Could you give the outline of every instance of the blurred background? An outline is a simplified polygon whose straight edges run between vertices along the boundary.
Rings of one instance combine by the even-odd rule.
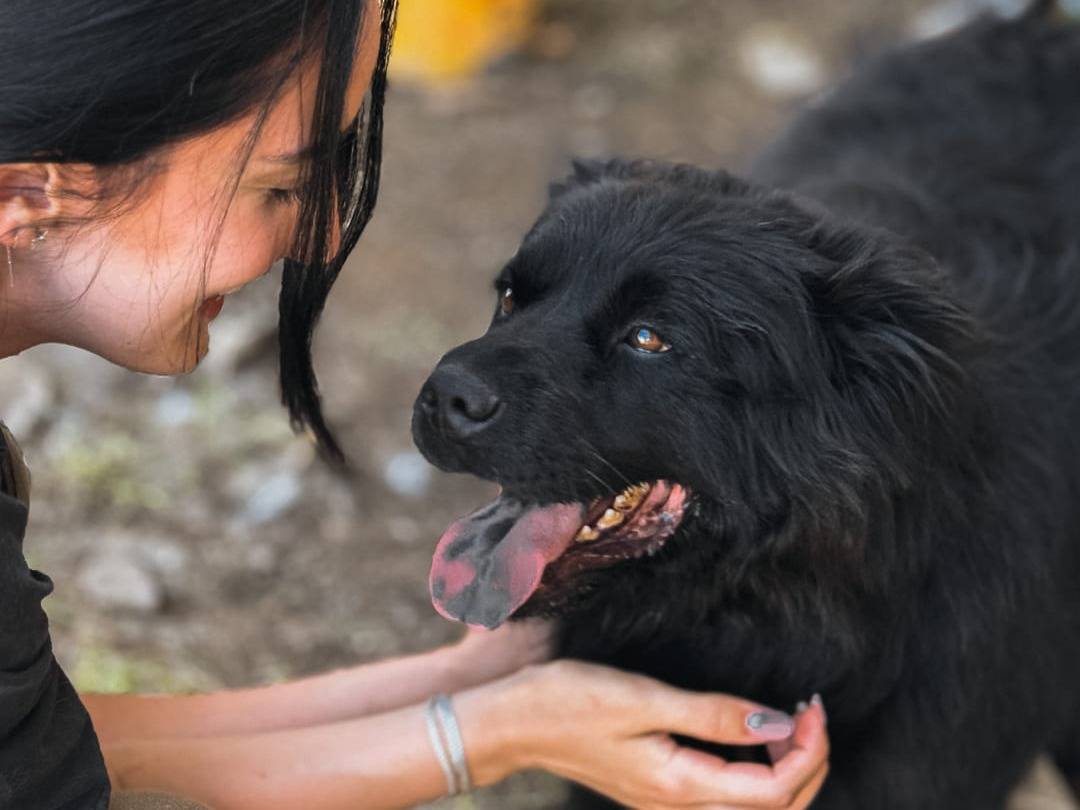
[[[567,171],[570,156],[648,156],[736,169],[803,104],[881,49],[946,30],[987,5],[1012,10],[1023,3],[912,0],[403,0],[387,110],[384,179],[378,212],[332,295],[317,336],[316,357],[327,413],[358,474],[348,483],[322,469],[305,438],[292,436],[278,400],[275,333],[277,274],[231,297],[211,329],[211,352],[198,371],[178,380],[134,375],[65,347],[40,347],[0,363],[0,413],[20,441],[33,472],[34,489],[26,552],[32,566],[51,574],[58,588],[46,603],[58,656],[80,690],[177,691],[264,683],[432,647],[461,635],[430,606],[425,580],[435,542],[452,519],[491,498],[491,486],[432,470],[412,448],[408,426],[413,398],[441,353],[484,330],[495,303],[490,281],[543,206],[547,182]],[[556,781],[528,773],[477,797],[478,808],[542,808],[559,806]]]

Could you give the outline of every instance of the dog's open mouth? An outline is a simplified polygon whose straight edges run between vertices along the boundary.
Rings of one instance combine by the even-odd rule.
[[[455,522],[442,536],[435,551],[429,582],[434,607],[444,616],[474,626],[493,628],[501,624],[530,598],[553,569],[560,577],[584,569],[604,566],[654,553],[673,535],[683,517],[689,493],[682,485],[661,481],[634,485],[615,495],[597,499],[589,504],[578,503],[529,506],[506,494],[472,514]]]

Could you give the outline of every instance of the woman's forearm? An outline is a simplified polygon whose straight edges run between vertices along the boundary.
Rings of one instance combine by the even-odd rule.
[[[428,740],[421,704],[390,712],[338,723],[234,736],[104,742],[103,751],[116,789],[159,790],[203,802],[219,810],[274,810],[278,808],[317,807],[321,810],[340,808],[372,810],[410,806],[444,795],[447,785]],[[460,694],[454,702],[467,737],[470,765],[477,783],[489,785],[512,770],[505,732],[507,725],[496,685]]]
[[[420,702],[436,692],[456,692],[494,680],[548,655],[543,626],[523,624],[491,633],[472,633],[462,642],[428,652],[386,660],[270,686],[192,695],[82,695],[101,742],[118,742],[130,739],[173,738],[239,735],[325,724],[389,711]]]
[[[248,734],[331,723],[383,712],[418,702],[438,691],[452,692],[473,685],[477,674],[470,671],[452,646],[425,653],[387,660],[274,685],[190,695],[82,695],[100,740],[104,743],[134,739],[199,737]]]

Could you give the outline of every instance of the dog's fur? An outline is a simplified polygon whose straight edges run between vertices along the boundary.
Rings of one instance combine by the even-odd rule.
[[[720,171],[650,162],[583,163],[562,183],[505,272],[518,308],[443,361],[467,367],[497,390],[504,406],[497,422],[463,443],[418,435],[422,448],[441,465],[497,480],[519,497],[537,502],[583,501],[621,489],[628,481],[669,479],[689,487],[693,504],[679,530],[655,556],[588,571],[548,585],[520,612],[560,616],[561,653],[647,673],[686,688],[726,691],[786,709],[820,691],[829,714],[833,770],[815,807],[857,810],[977,810],[997,808],[1039,750],[1051,750],[1066,767],[1080,766],[1080,153],[1080,34],[1032,14],[1018,21],[986,20],[882,59],[805,112],[742,180]],[[654,327],[673,347],[666,354],[642,355],[623,343],[625,334],[641,322]]]

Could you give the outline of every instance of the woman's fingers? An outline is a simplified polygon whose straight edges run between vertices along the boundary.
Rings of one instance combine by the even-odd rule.
[[[812,802],[820,790],[828,774],[829,768],[827,760],[821,764],[818,770],[800,792],[793,803],[789,806],[788,810],[803,810],[811,805]]]
[[[550,622],[537,619],[526,619],[507,623],[494,630],[490,630],[471,627],[467,628],[462,640],[464,644],[474,645],[480,649],[491,647],[504,646],[536,651],[533,655],[539,660],[547,660],[552,652],[554,629]]]
[[[547,720],[526,737],[512,740],[517,766],[542,767],[590,787],[630,807],[663,810],[694,808],[798,808],[802,810],[822,782],[828,750],[821,707],[813,706],[795,717],[733,696],[683,691],[646,677],[579,662],[559,661],[526,671],[508,687],[521,697],[514,702],[514,728],[519,727],[523,707],[534,706],[527,714]],[[719,757],[675,743],[676,736],[730,745],[764,745],[784,741],[773,765],[727,762]]]
[[[808,709],[800,714],[791,741],[791,750],[773,764],[773,771],[780,775],[784,775],[789,772],[800,773],[813,772],[815,766],[827,760],[829,752],[829,745],[826,730],[826,714],[823,706],[818,702],[810,705]]]
[[[553,629],[549,622],[538,620],[527,620],[508,623],[493,631],[469,628],[453,652],[460,662],[459,666],[468,674],[467,683],[478,683],[488,681],[516,671],[531,664],[538,664],[549,659],[553,651]]]
[[[774,763],[786,756],[794,747],[790,737],[783,740],[767,743],[767,750],[769,755],[770,761]]]
[[[741,808],[788,808],[817,774],[818,767],[808,767],[806,772],[791,770],[782,775],[774,772],[769,766],[751,763],[729,763],[704,752],[683,748],[671,763],[673,774],[669,777],[678,790],[672,794],[671,807],[730,805]]]
[[[795,747],[794,736],[781,740],[767,743],[767,749],[771,762],[776,763],[790,752]],[[796,708],[795,718],[797,723],[810,708],[812,704],[816,705],[822,708],[822,714],[824,719],[824,712],[820,696],[815,695],[810,702],[800,702]]]
[[[651,730],[677,733],[705,741],[734,745],[761,745],[770,741],[785,740],[791,737],[796,725],[794,718],[786,713],[728,695],[713,693],[694,693],[655,684],[661,695],[650,700],[651,715],[656,727]]]
[[[708,753],[678,746],[667,763],[663,783],[672,787],[672,797],[679,796],[681,800],[673,800],[671,806],[717,806],[728,805],[741,808],[803,808],[819,789],[827,771],[828,746],[823,713],[820,707],[812,706],[800,715],[791,742],[791,749],[773,766],[751,763],[730,763]]]

